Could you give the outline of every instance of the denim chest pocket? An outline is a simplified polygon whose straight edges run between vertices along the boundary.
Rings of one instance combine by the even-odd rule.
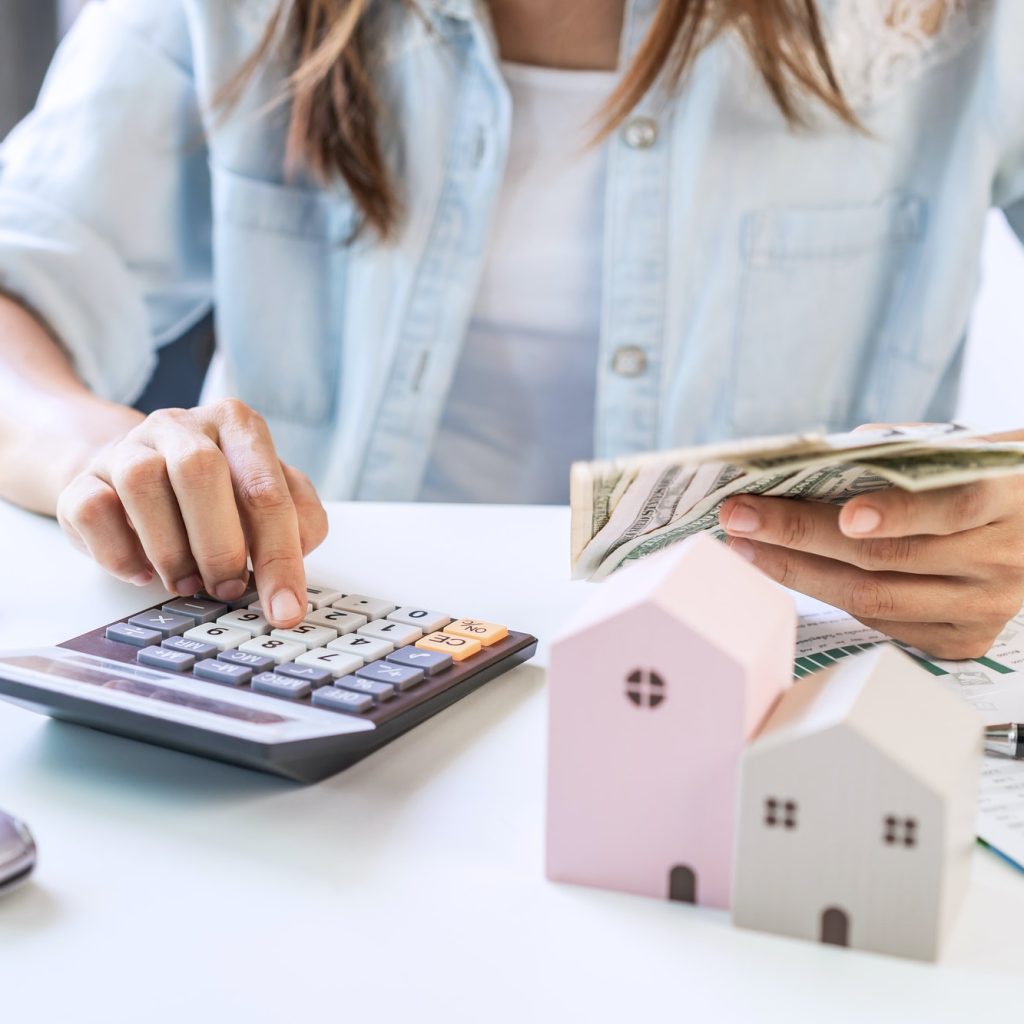
[[[744,217],[742,231],[743,267],[732,364],[732,429],[739,435],[768,434],[823,427],[834,430],[849,427],[863,389],[869,385],[873,366],[901,345],[892,328],[917,263],[926,224],[926,202],[920,197],[899,191],[870,204],[818,207],[779,207],[753,212]]]
[[[312,425],[332,418],[337,401],[349,244],[355,220],[350,202],[327,192],[268,183],[213,167],[214,215],[213,231],[217,334],[237,396],[265,415]]]

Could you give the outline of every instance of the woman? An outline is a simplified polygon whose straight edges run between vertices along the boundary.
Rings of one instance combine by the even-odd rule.
[[[71,538],[119,578],[231,598],[243,590],[249,553],[272,621],[289,626],[301,617],[302,555],[323,538],[327,523],[310,479],[330,498],[562,501],[570,459],[813,426],[948,418],[955,393],[984,217],[993,200],[1024,222],[1024,13],[1008,0],[727,0],[109,0],[88,10],[59,55],[37,110],[6,144],[0,181],[0,413],[0,480],[4,497],[58,517]],[[1024,597],[1024,525],[1016,480],[913,497],[897,492],[863,497],[838,511],[765,499],[733,501],[721,513],[735,549],[774,576],[940,656],[973,656],[987,647]],[[141,416],[127,407],[149,377],[156,348],[179,335],[214,305],[221,355],[203,408]]]

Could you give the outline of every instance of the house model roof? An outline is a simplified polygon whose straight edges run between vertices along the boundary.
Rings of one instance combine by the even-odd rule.
[[[780,606],[792,617],[792,600],[785,591],[720,542],[700,534],[613,574],[600,584],[583,584],[594,591],[588,601],[563,627],[560,637],[604,626],[627,610],[646,604],[654,604],[743,665],[752,667],[778,638]]]
[[[961,781],[964,760],[976,756],[982,742],[982,719],[895,646],[883,643],[873,650],[843,660],[828,669],[797,681],[778,703],[749,752],[752,757],[833,729],[852,729],[892,762],[941,795]]]

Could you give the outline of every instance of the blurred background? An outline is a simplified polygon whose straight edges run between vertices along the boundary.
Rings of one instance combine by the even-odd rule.
[[[1024,250],[1000,213],[992,213],[983,256],[983,285],[972,321],[960,411],[961,420],[990,430],[1024,428]],[[55,45],[74,19],[85,0],[0,0],[0,139],[31,108]],[[138,406],[147,410],[167,405],[184,406],[195,404],[213,345],[212,325],[206,320],[177,343],[165,349],[157,374]]]

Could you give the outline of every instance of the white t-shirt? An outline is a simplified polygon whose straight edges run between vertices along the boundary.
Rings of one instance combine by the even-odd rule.
[[[425,476],[420,499],[432,501],[566,503],[570,462],[592,456],[597,347],[600,328],[605,148],[589,146],[598,110],[614,88],[616,77],[612,72],[569,71],[502,63],[511,93],[513,112],[509,155],[477,301]]]

